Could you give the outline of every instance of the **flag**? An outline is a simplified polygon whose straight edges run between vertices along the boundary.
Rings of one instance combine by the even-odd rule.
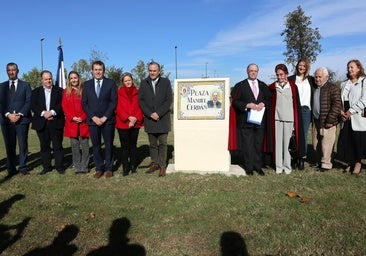
[[[57,48],[59,52],[58,65],[56,80],[56,86],[58,86],[64,89],[66,88],[66,80],[64,67],[63,52],[62,47],[61,45]]]

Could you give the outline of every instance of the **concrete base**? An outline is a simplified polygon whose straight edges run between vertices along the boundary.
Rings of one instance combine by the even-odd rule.
[[[188,173],[205,174],[220,174],[228,176],[238,176],[236,177],[243,176],[247,176],[244,169],[242,168],[238,165],[230,165],[230,168],[228,172],[220,171],[176,171],[175,168],[174,164],[169,164],[167,167],[166,173],[168,174],[175,173]]]

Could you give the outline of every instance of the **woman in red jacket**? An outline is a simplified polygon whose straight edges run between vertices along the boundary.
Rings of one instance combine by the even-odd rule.
[[[88,170],[89,158],[89,136],[90,138],[89,129],[86,120],[87,116],[82,107],[81,98],[83,88],[83,84],[81,82],[79,74],[75,71],[71,71],[68,75],[68,79],[67,86],[63,93],[62,103],[62,107],[66,118],[65,123],[64,132],[64,136],[70,138],[71,147],[72,153],[73,164],[75,169],[75,174],[84,174],[90,171]],[[80,151],[80,146],[81,148],[81,154]]]
[[[128,175],[131,170],[132,173],[136,173],[137,163],[137,142],[139,130],[143,125],[143,116],[142,112],[138,103],[138,91],[134,84],[132,76],[130,73],[123,73],[121,79],[122,84],[118,92],[118,100],[116,110],[116,126],[119,135],[121,146],[122,155],[123,175],[124,176]]]

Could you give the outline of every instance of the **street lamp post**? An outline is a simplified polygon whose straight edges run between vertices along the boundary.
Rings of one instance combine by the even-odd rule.
[[[41,45],[41,69],[43,72],[43,40],[46,38],[42,38],[40,39]]]

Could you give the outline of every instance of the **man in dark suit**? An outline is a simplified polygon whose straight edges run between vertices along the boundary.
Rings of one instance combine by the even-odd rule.
[[[62,99],[63,89],[57,86],[53,86],[52,72],[45,70],[41,72],[41,78],[42,86],[37,87],[32,91],[31,104],[31,108],[33,113],[32,124],[32,129],[36,130],[40,143],[40,150],[43,167],[43,169],[38,175],[43,175],[52,170],[51,161],[51,141],[55,160],[55,167],[59,174],[64,174],[63,157],[64,156],[62,143],[63,139],[63,132],[65,117],[62,108]]]
[[[235,109],[237,116],[237,128],[240,129],[240,136],[241,140],[240,143],[243,154],[244,169],[248,175],[253,175],[253,171],[255,171],[260,175],[265,175],[262,169],[263,159],[263,141],[266,122],[264,116],[260,125],[248,122],[247,118],[250,111],[260,111],[265,107],[269,107],[271,95],[269,89],[265,83],[257,79],[259,69],[256,64],[248,64],[247,71],[248,78],[236,84],[232,92],[232,103]]]
[[[1,115],[0,120],[2,133],[4,139],[7,157],[7,162],[8,178],[14,175],[18,172],[25,175],[29,174],[27,170],[28,144],[28,134],[31,115],[30,109],[31,95],[32,90],[28,83],[19,79],[18,78],[19,69],[16,63],[8,63],[6,67],[7,73],[9,80],[4,82],[0,86],[0,93]],[[19,146],[19,167],[17,172],[16,168],[17,163],[16,146],[17,139]]]
[[[102,61],[96,61],[92,63],[92,69],[93,79],[89,80],[85,82],[82,97],[82,105],[87,115],[87,122],[89,126],[90,133],[93,146],[93,157],[96,170],[93,178],[100,178],[104,173],[106,178],[113,176],[113,145],[115,130],[115,110],[117,102],[117,88],[114,81],[105,77],[104,78],[105,66]],[[105,156],[103,158],[101,153],[102,137],[103,136],[105,146]]]
[[[170,80],[160,76],[161,69],[159,64],[155,62],[150,62],[148,66],[149,76],[141,82],[139,90],[139,103],[144,115],[144,126],[149,138],[150,148],[151,166],[145,173],[152,173],[155,171],[160,169],[159,176],[162,177],[166,175],[167,156],[167,141],[168,133],[171,129],[171,125],[170,110],[172,102],[172,90]]]

